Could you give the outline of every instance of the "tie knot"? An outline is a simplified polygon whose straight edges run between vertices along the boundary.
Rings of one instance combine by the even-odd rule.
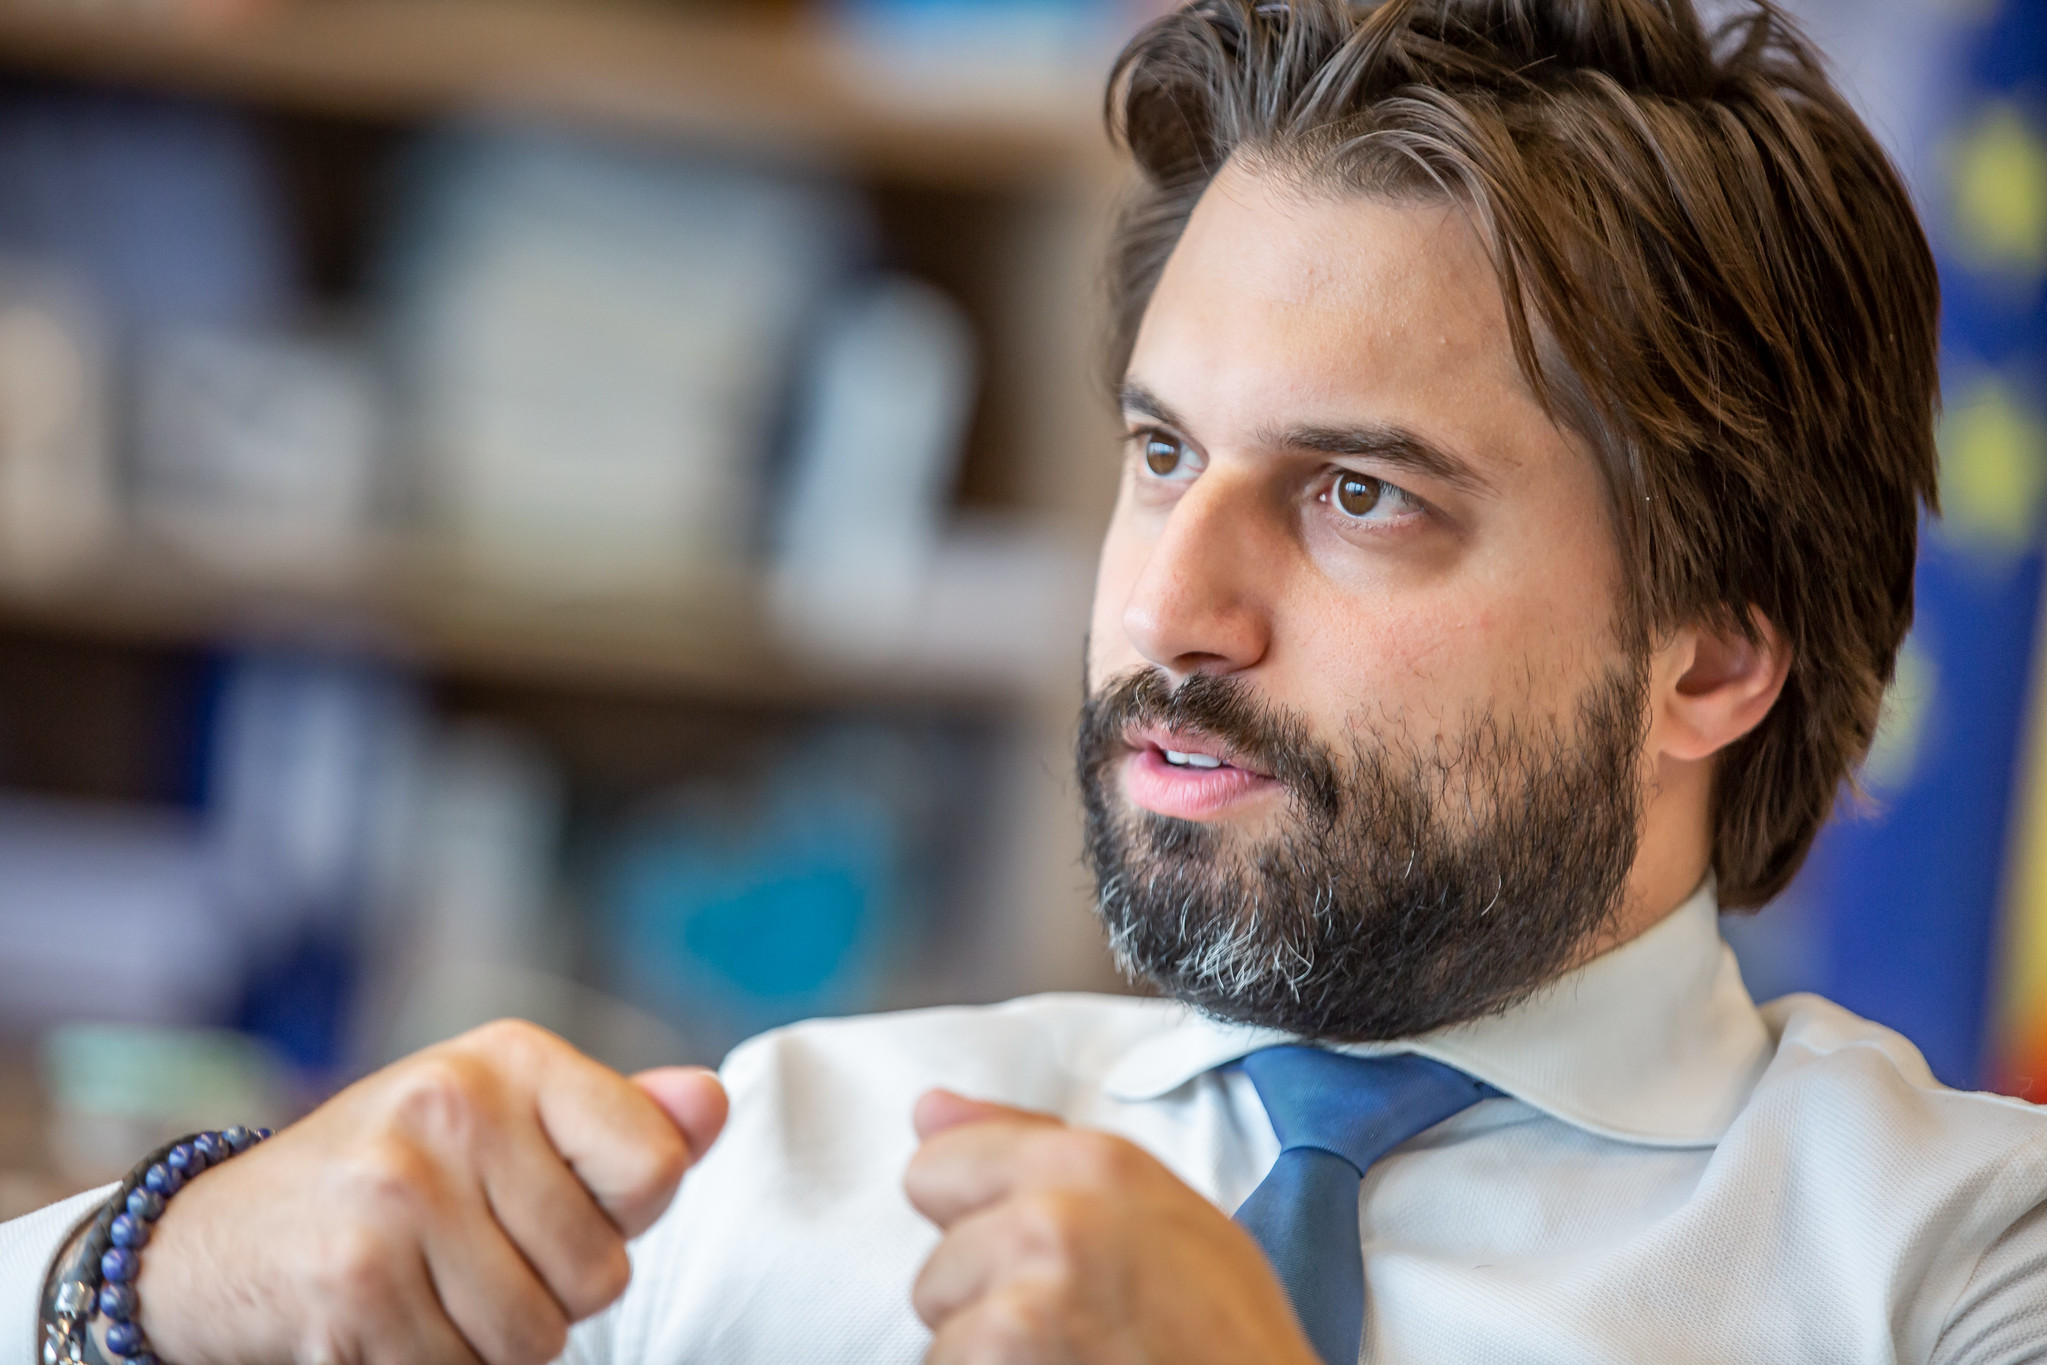
[[[1283,1150],[1312,1148],[1338,1155],[1362,1173],[1384,1154],[1437,1123],[1498,1092],[1449,1065],[1411,1054],[1359,1057],[1291,1043],[1267,1048],[1246,1056],[1242,1063],[1267,1111]]]

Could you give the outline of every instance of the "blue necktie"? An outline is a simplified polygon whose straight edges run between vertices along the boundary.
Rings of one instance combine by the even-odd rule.
[[[1234,1215],[1262,1246],[1286,1289],[1312,1345],[1326,1365],[1356,1365],[1362,1344],[1365,1293],[1359,1214],[1360,1183],[1369,1165],[1412,1137],[1498,1091],[1449,1066],[1411,1054],[1359,1058],[1302,1045],[1280,1045],[1251,1054],[1241,1061],[1266,1109],[1282,1148],[1275,1166]]]

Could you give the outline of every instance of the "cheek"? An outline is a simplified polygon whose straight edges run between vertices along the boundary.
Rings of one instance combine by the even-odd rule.
[[[1561,719],[1567,717],[1587,687],[1611,668],[1619,656],[1613,609],[1620,583],[1618,557],[1602,514],[1585,511],[1585,503],[1597,507],[1598,490],[1589,489],[1583,501],[1568,501],[1534,523],[1564,528],[1502,557],[1481,589],[1488,597],[1481,618],[1496,661],[1492,687],[1503,703]]]
[[[1356,601],[1332,602],[1305,617],[1296,655],[1303,676],[1291,681],[1300,696],[1317,698],[1308,709],[1324,715],[1357,716],[1371,724],[1395,721],[1419,734],[1428,732],[1450,695],[1461,690],[1475,658],[1487,649],[1487,631],[1471,618],[1455,616],[1443,602],[1396,596],[1361,611]]]
[[[1329,601],[1302,616],[1293,676],[1278,685],[1306,700],[1312,714],[1353,718],[1369,726],[1395,724],[1417,741],[1461,731],[1477,711],[1554,713],[1576,692],[1575,679],[1591,649],[1593,626],[1581,603],[1585,592],[1555,594],[1467,579],[1432,591],[1385,595],[1364,609],[1354,597]]]

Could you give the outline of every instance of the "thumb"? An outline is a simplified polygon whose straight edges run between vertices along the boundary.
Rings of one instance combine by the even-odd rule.
[[[715,1074],[706,1068],[670,1066],[651,1069],[632,1075],[631,1082],[649,1096],[677,1127],[688,1143],[692,1162],[702,1159],[722,1130],[730,1108],[726,1092]]]
[[[913,1110],[913,1124],[920,1140],[926,1141],[952,1128],[974,1123],[1000,1121],[1060,1125],[1062,1121],[1051,1115],[971,1098],[943,1089],[932,1089],[920,1097]]]

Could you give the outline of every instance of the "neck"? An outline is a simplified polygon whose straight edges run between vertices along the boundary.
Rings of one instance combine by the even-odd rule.
[[[1640,845],[1630,873],[1621,911],[1609,930],[1594,942],[1587,958],[1613,949],[1654,927],[1689,899],[1706,876],[1711,864],[1711,764],[1660,760],[1644,815]]]

